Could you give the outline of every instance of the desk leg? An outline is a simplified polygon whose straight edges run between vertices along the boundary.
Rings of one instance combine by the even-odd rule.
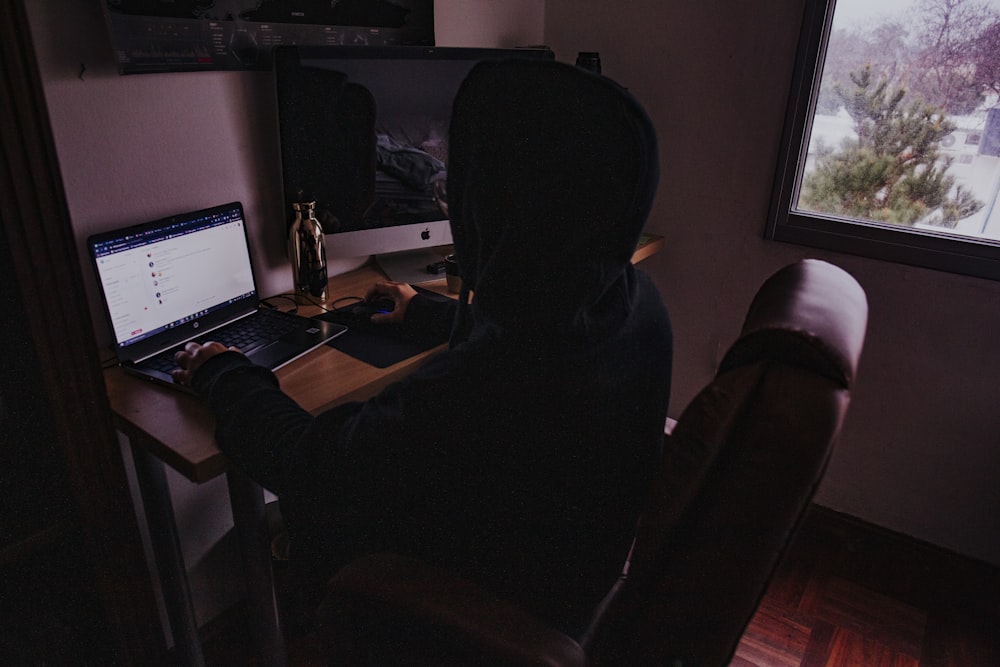
[[[274,667],[284,667],[286,663],[286,651],[280,625],[271,558],[271,539],[267,526],[263,492],[262,488],[239,470],[231,468],[227,473],[230,499],[238,541],[243,559],[247,593],[247,603],[252,635],[265,664]]]
[[[159,573],[164,601],[174,641],[178,663],[183,665],[202,666],[204,662],[189,584],[181,550],[164,464],[143,448],[132,443],[132,453],[154,555]]]

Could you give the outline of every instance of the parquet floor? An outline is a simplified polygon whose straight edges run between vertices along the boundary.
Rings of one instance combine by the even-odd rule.
[[[1000,667],[1000,570],[993,568],[815,506],[808,516],[739,645],[732,667],[917,667]]]
[[[1000,667],[1000,570],[818,507],[812,507],[746,631],[730,667]],[[205,642],[209,665],[257,665],[247,651],[250,643],[243,623],[235,623]],[[323,664],[315,641],[289,647],[291,667],[304,667]]]

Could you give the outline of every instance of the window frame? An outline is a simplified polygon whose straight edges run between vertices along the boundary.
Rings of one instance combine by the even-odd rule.
[[[766,239],[835,251],[887,261],[1000,281],[1000,242],[961,237],[946,233],[867,221],[855,221],[837,216],[793,210],[793,202],[798,190],[797,173],[803,142],[812,120],[812,100],[818,91],[828,38],[828,27],[832,22],[836,0],[806,0],[791,87],[765,234]]]

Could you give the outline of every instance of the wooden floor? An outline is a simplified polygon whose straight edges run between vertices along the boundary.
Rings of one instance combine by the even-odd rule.
[[[903,667],[1000,667],[1000,572],[996,569],[815,506],[805,521],[739,645],[733,667],[813,667],[870,666]]]
[[[731,667],[1000,667],[1000,570],[978,563],[816,506],[810,511],[739,645]],[[249,643],[241,622],[215,633],[205,645],[209,665],[256,665],[247,651]],[[290,646],[290,664],[294,667],[322,665],[317,643],[309,640]]]

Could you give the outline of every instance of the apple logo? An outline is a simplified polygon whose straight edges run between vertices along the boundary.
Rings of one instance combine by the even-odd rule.
[[[429,240],[431,235],[428,228],[425,228],[421,233],[420,235],[422,240]]]

